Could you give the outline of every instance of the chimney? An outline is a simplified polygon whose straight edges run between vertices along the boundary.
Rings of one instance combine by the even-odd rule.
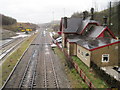
[[[83,20],[87,19],[86,18],[86,12],[84,10],[83,15]]]
[[[88,11],[84,11],[83,14],[83,20],[85,20],[88,16]]]
[[[64,27],[66,30],[67,26],[67,17],[64,17]]]
[[[103,19],[104,21],[103,26],[107,26],[107,16],[104,16]]]
[[[94,20],[94,8],[91,8],[91,20]]]

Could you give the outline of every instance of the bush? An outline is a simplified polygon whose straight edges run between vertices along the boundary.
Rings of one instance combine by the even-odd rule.
[[[104,71],[105,70],[100,69],[100,67],[99,67],[93,62],[91,62],[91,66],[100,77],[104,80],[105,80],[108,85],[113,88],[119,88],[120,84],[120,81],[118,81],[115,79],[113,79],[115,78],[111,76]]]
[[[56,34],[52,37],[55,39],[56,39],[60,36],[57,34]]]

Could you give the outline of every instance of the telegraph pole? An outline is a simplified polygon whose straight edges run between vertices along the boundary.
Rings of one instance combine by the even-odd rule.
[[[54,11],[52,12],[53,18],[53,26],[54,24]]]
[[[117,14],[118,18],[117,16],[118,20],[118,32],[117,30],[118,34],[118,38],[120,39],[120,35],[119,37],[120,33],[120,2],[119,0],[117,8],[117,12],[118,16]],[[119,60],[118,65],[120,68],[120,56],[118,56],[118,62]],[[118,45],[119,49],[118,50],[118,54],[120,54],[120,45]]]
[[[112,12],[111,7],[111,0],[110,2],[109,13],[109,29],[111,29],[111,10]]]
[[[118,18],[117,16],[118,20],[118,34],[119,38],[120,38],[119,34],[120,36],[120,2],[119,0],[117,8],[117,12],[118,16],[117,14]]]

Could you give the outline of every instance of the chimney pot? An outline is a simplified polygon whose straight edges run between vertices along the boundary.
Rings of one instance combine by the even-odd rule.
[[[64,17],[64,27],[66,30],[67,26],[67,17]]]
[[[94,8],[91,8],[91,20],[94,20]]]
[[[83,14],[83,20],[85,20],[88,16],[88,11],[84,11]]]
[[[107,16],[104,16],[103,18],[104,22],[103,26],[107,26]]]
[[[84,10],[83,15],[83,20],[87,19],[86,18],[86,14]]]

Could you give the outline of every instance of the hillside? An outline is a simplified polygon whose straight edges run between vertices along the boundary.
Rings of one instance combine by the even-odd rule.
[[[18,22],[17,21],[17,20],[11,17],[0,14],[1,17],[2,15],[2,25],[12,25]]]
[[[119,24],[118,19],[118,15],[116,7],[113,7],[111,13],[111,26],[109,28],[113,31],[116,36],[119,36],[120,32],[117,31],[119,31],[118,28],[118,22]],[[101,25],[102,24],[104,23],[103,18],[103,16],[107,16],[108,18],[108,19],[107,23],[109,27],[109,12],[110,14],[109,9],[105,9],[107,10],[104,10],[100,12],[96,12],[95,15],[95,20],[99,21]],[[119,33],[119,34],[118,35],[118,33]]]
[[[33,31],[37,29],[35,28],[39,27],[35,24],[29,23],[23,23],[17,22],[17,20],[11,17],[0,14],[0,17],[2,17],[2,28],[0,25],[0,31],[1,29],[0,34],[0,39],[7,39],[11,37],[16,35],[16,32],[21,32],[21,30],[26,29],[32,29]]]
[[[120,9],[120,5],[114,5],[116,6],[112,6],[111,11],[111,26],[109,28],[113,31],[116,36],[120,37],[120,32],[119,28],[120,24],[120,12],[118,12]],[[109,19],[110,11],[109,13],[110,9],[110,8],[107,9],[99,12],[95,12],[94,15],[94,19],[100,23],[102,26],[103,22],[104,24],[103,17],[106,16],[108,17],[107,24],[109,27]],[[77,12],[73,13],[74,14],[70,17],[83,17],[83,13],[82,12],[78,13],[80,12]],[[88,10],[88,16],[90,16],[90,12]]]
[[[21,27],[23,29],[30,28],[34,30],[38,27],[37,25],[30,23],[23,23],[17,22],[17,20],[11,17],[0,14],[0,15],[2,18],[2,27],[4,31],[4,29],[12,31],[17,32],[21,30]]]
[[[48,28],[55,31],[59,31],[60,27],[60,20],[55,20],[53,21],[52,21],[48,23],[39,24],[40,27],[43,28]]]

